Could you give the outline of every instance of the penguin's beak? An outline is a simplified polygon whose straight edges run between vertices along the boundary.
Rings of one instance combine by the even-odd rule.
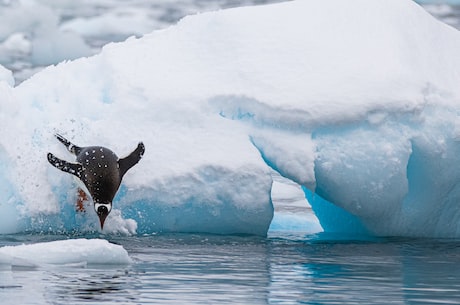
[[[111,210],[111,203],[106,204],[96,203],[95,205],[95,209],[100,221],[101,229],[103,231],[104,223],[107,217]]]
[[[105,220],[107,216],[108,215],[98,215],[99,217],[100,222],[101,230],[103,230]]]

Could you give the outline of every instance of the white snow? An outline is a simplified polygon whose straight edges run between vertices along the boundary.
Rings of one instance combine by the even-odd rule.
[[[0,83],[3,83],[3,87],[5,84],[12,87],[13,85],[14,87],[14,79],[10,70],[7,69],[1,65],[0,66]]]
[[[139,37],[156,29],[164,28],[175,23],[184,16],[227,7],[274,2],[284,0],[265,0],[219,1],[159,0],[154,1],[146,0],[121,1],[115,0],[81,0],[77,2],[70,0],[5,0],[0,2],[0,19],[2,23],[0,30],[0,64],[12,70],[15,80],[19,83],[41,70],[47,65],[56,64],[64,60],[69,60],[98,53],[102,46],[110,42],[116,42],[123,41],[131,36]]]
[[[52,136],[57,130],[78,145],[104,145],[123,156],[135,148],[138,141],[145,141],[145,158],[128,172],[114,204],[116,211],[105,221],[114,233],[147,233],[163,231],[266,234],[273,216],[271,168],[302,186],[325,231],[387,235],[460,237],[460,214],[456,205],[460,199],[459,172],[455,166],[459,160],[460,35],[458,31],[438,21],[410,0],[311,0],[226,10],[186,17],[176,25],[140,38],[106,46],[99,55],[49,67],[16,87],[0,86],[3,98],[0,102],[0,130],[8,130],[0,136],[1,183],[0,232],[98,230],[91,209],[86,217],[74,213],[75,187],[72,177],[53,168],[46,162],[46,152],[51,151],[68,160],[73,159]]]
[[[14,246],[8,246],[0,247],[0,268],[3,269],[14,267],[39,267],[45,265],[77,265],[81,266],[94,265],[123,265],[130,264],[131,260],[127,252],[122,246],[109,243],[108,241],[99,239],[70,239],[48,242],[43,242],[32,244],[26,244]]]

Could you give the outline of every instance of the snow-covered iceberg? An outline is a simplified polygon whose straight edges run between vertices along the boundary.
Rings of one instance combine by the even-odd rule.
[[[325,231],[383,235],[460,236],[459,187],[460,172],[456,167],[460,150],[460,102],[460,35],[458,31],[436,20],[410,0],[311,0],[226,10],[186,17],[176,25],[140,38],[106,46],[100,54],[50,67],[16,87],[0,82],[2,97],[0,104],[0,232],[41,231],[71,231],[77,228],[96,229],[95,214],[75,215],[75,185],[72,178],[46,164],[46,151],[52,151],[63,158],[71,158],[53,137],[53,132],[59,131],[79,145],[105,145],[121,156],[131,151],[141,139],[146,145],[145,157],[126,176],[115,202],[115,210],[106,222],[108,232],[147,233],[159,231],[266,234],[273,215],[271,196],[272,179],[269,167],[302,186]]]
[[[132,262],[127,252],[122,246],[118,245],[112,244],[105,240],[95,239],[71,239],[69,240],[64,240],[21,245],[0,247],[0,269],[15,268],[22,268],[26,267],[33,268],[39,267],[45,265],[77,265],[83,267],[89,265],[126,265]]]

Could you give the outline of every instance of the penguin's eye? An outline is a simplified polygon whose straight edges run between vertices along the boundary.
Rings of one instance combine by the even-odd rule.
[[[95,211],[99,214],[109,214],[111,212],[112,206],[111,204],[97,203],[94,204]]]

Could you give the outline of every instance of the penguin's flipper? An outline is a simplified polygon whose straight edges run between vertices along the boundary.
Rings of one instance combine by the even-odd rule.
[[[59,169],[63,171],[74,175],[78,177],[79,178],[81,178],[82,169],[82,165],[77,163],[71,163],[60,159],[56,157],[51,153],[48,153],[47,157],[50,164]]]
[[[56,138],[63,144],[65,145],[69,152],[70,152],[77,156],[81,151],[83,149],[80,147],[75,145],[59,134],[55,134]]]
[[[135,150],[128,155],[127,157],[119,159],[118,161],[120,173],[120,177],[122,178],[127,171],[132,167],[139,162],[143,155],[145,151],[145,147],[143,143],[141,142],[140,142]]]

